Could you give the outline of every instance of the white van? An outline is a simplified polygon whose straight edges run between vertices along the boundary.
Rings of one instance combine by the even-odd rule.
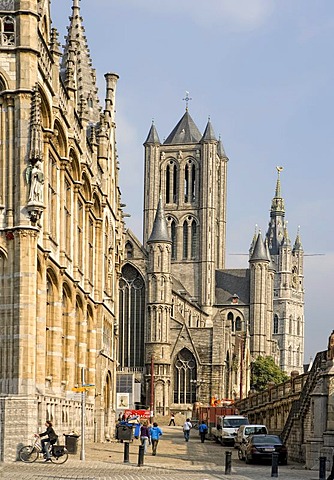
[[[251,424],[247,425],[241,425],[238,430],[236,435],[235,442],[235,447],[238,448],[244,440],[246,440],[249,435],[264,434],[268,434],[268,431],[266,426],[265,425],[255,424]]]

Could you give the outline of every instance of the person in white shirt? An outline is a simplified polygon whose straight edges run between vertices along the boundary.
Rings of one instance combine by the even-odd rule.
[[[190,434],[190,430],[192,427],[192,425],[189,418],[187,418],[186,421],[183,426],[184,437],[186,442],[190,441],[189,440]]]

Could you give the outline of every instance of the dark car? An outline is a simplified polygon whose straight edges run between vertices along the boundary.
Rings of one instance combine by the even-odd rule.
[[[247,464],[253,461],[271,460],[273,452],[277,452],[279,456],[278,460],[280,464],[285,465],[287,464],[287,458],[288,456],[286,447],[281,440],[277,435],[264,435],[260,434],[256,435],[251,435],[248,439],[242,452]]]

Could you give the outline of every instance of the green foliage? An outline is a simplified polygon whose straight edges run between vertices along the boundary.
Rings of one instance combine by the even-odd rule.
[[[270,382],[278,384],[283,382],[289,378],[286,373],[281,370],[279,366],[276,365],[273,358],[269,356],[264,357],[260,356],[252,363],[251,370],[251,385],[256,391],[260,391],[265,389]]]

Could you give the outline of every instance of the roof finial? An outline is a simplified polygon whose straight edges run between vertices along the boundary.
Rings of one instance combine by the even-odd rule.
[[[280,181],[280,174],[282,170],[283,172],[283,167],[281,166],[276,166],[276,169],[278,173],[276,188],[276,191],[275,195],[276,197],[280,197],[281,196]]]
[[[186,111],[188,111],[188,107],[189,101],[190,101],[193,99],[189,97],[189,93],[187,90],[185,93],[186,95],[184,99],[183,97],[183,101],[187,102],[186,103]]]

